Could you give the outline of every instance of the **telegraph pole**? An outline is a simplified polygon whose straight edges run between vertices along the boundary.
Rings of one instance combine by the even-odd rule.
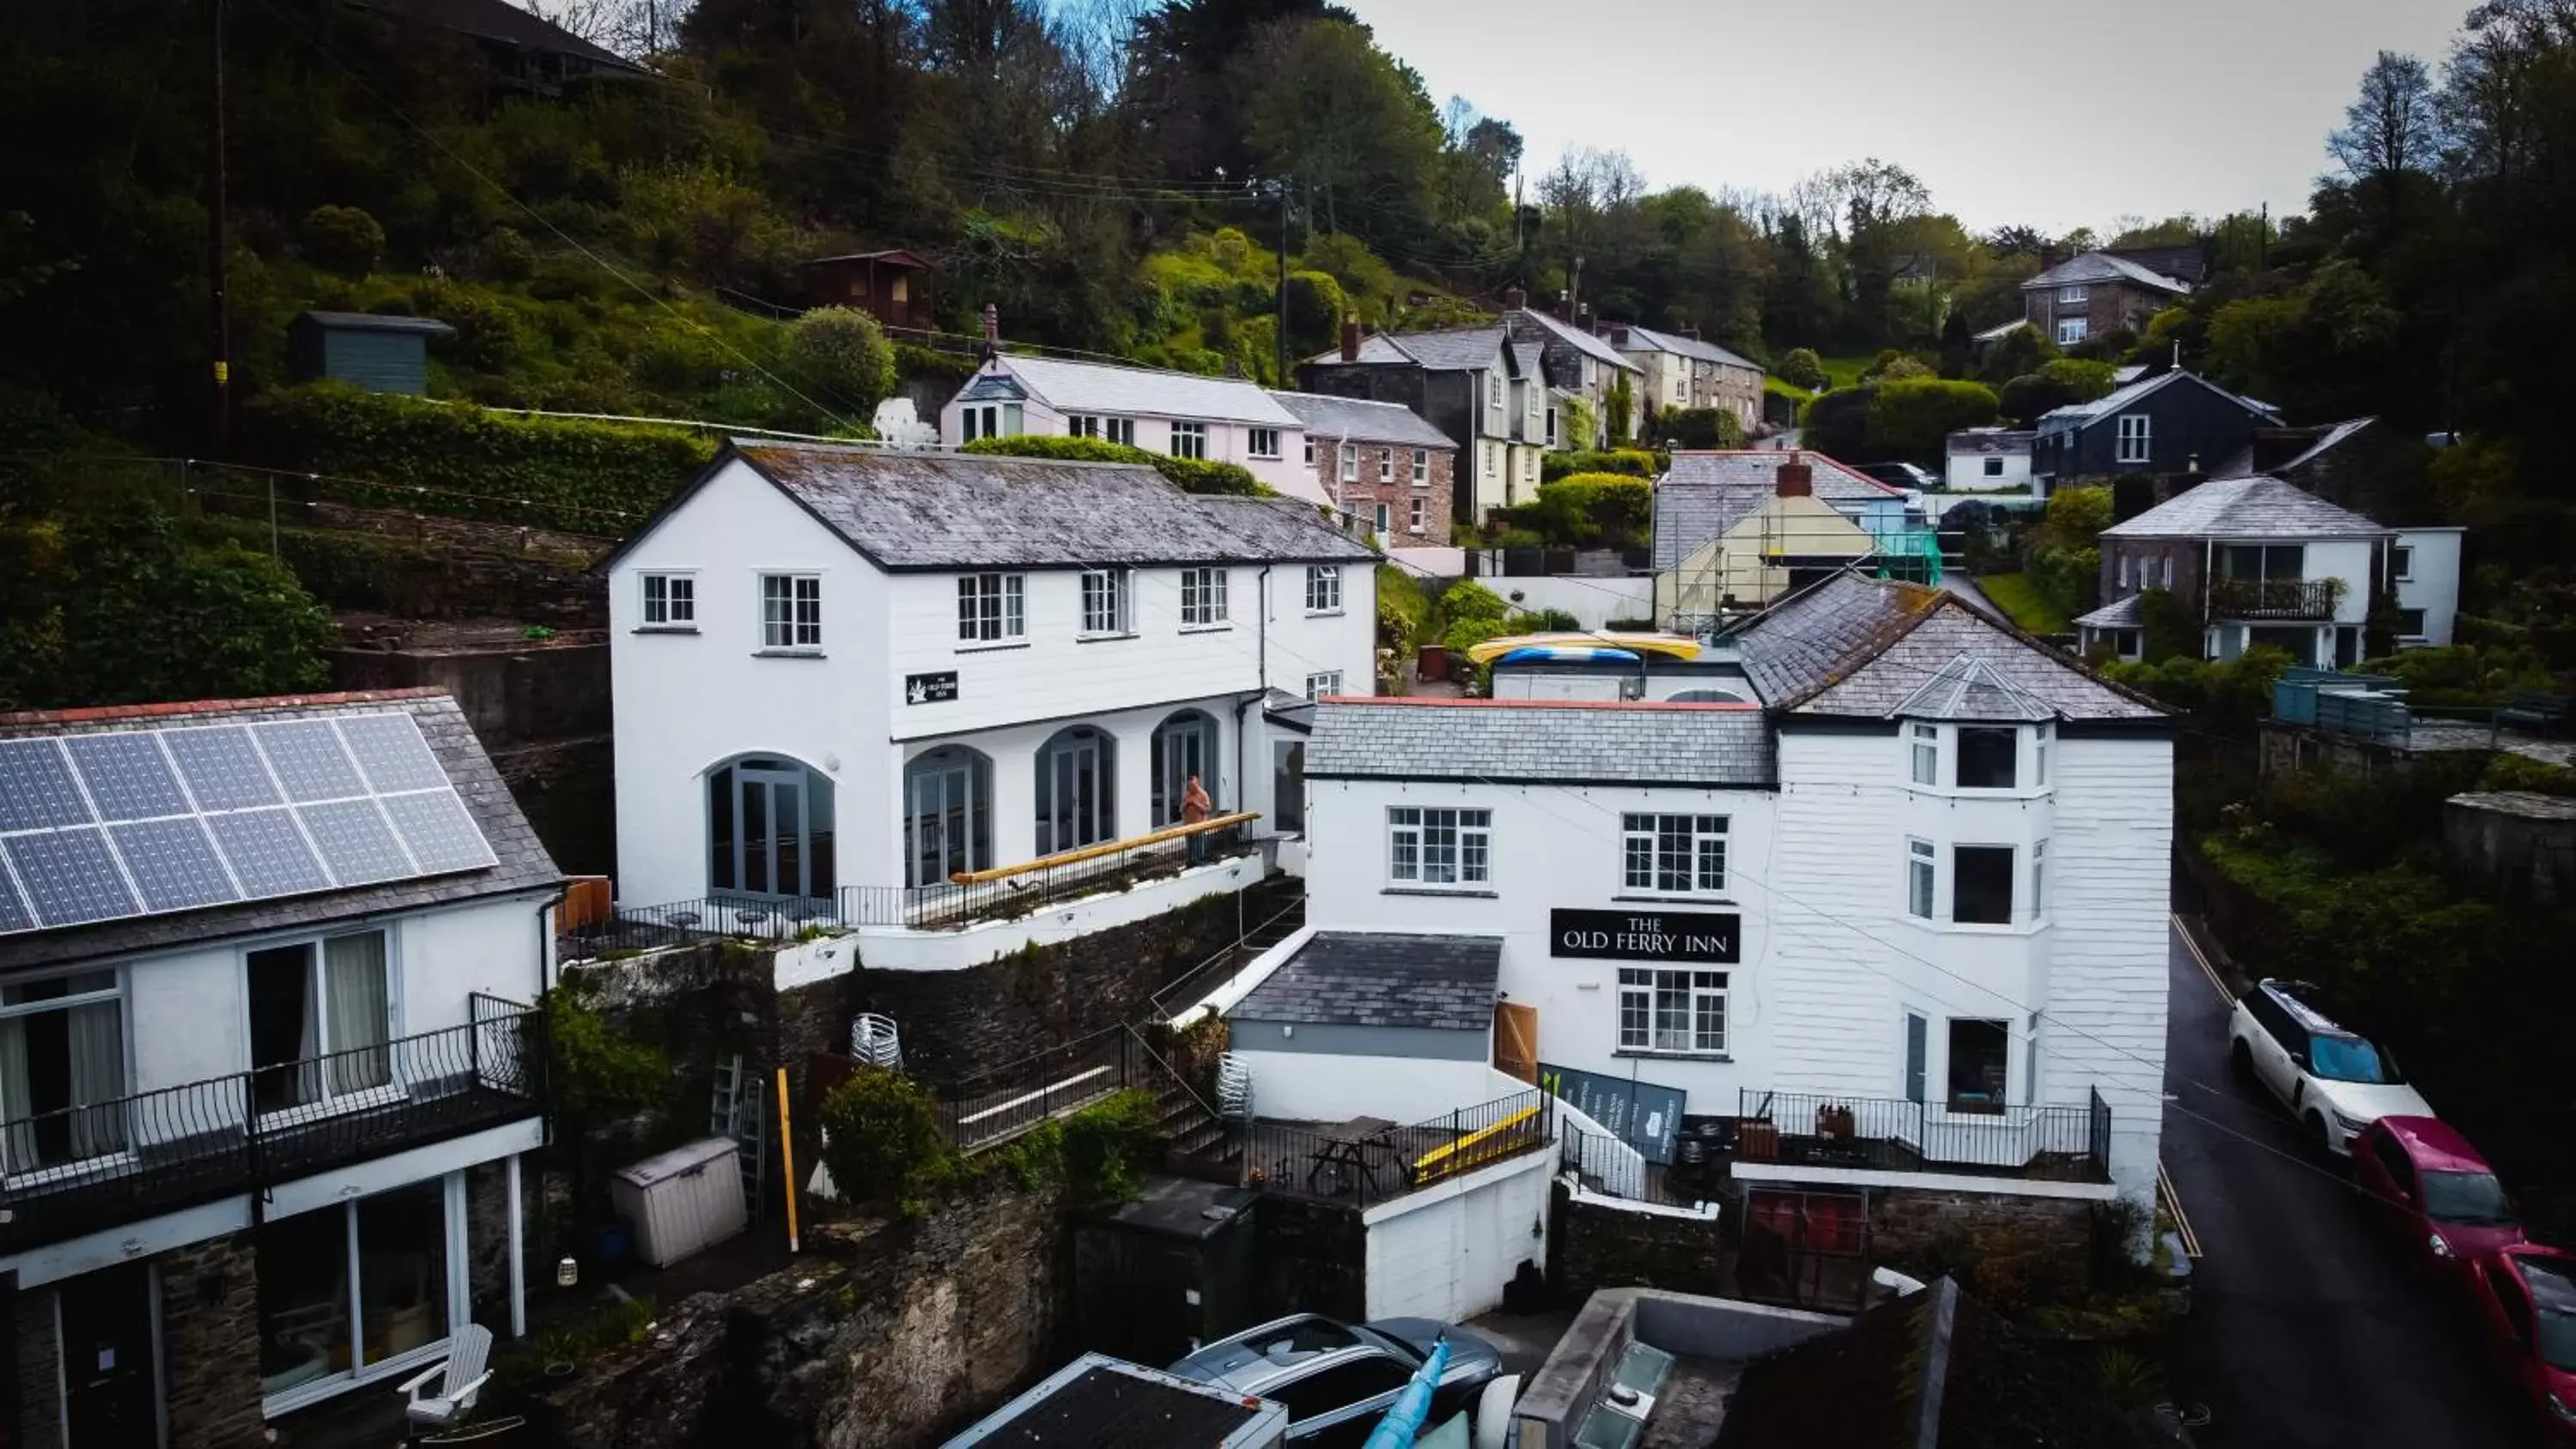
[[[1288,370],[1289,309],[1287,288],[1289,275],[1288,252],[1290,217],[1290,188],[1286,179],[1273,177],[1267,183],[1279,200],[1278,273],[1278,322],[1276,344],[1276,362],[1279,387],[1292,390],[1295,385]]]
[[[212,423],[213,453],[218,459],[229,451],[228,243],[224,87],[225,83],[224,38],[225,0],[209,0],[211,19],[211,112],[209,130],[209,238],[210,340],[213,413]]]

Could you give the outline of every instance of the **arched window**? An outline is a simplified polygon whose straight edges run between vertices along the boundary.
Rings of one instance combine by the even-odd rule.
[[[1215,721],[1205,713],[1194,709],[1177,712],[1157,727],[1152,736],[1151,825],[1156,828],[1179,823],[1189,778],[1196,775],[1216,806],[1220,785],[1216,768],[1219,733]]]
[[[1741,703],[1746,702],[1741,695],[1725,690],[1709,688],[1683,689],[1667,697],[1665,702],[1686,703]]]
[[[834,830],[834,788],[830,778],[793,760],[774,756],[743,756],[708,772],[709,895],[744,895],[771,898],[832,896],[835,885]]]
[[[944,883],[956,872],[983,870],[993,865],[991,821],[992,769],[990,758],[966,746],[943,745],[914,758],[905,768],[905,821],[906,885],[918,887]]]
[[[1036,757],[1036,853],[1042,856],[1115,838],[1115,740],[1105,732],[1089,726],[1074,726],[1058,732],[1039,748]]]

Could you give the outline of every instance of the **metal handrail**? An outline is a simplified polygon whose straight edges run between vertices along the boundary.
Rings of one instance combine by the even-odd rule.
[[[1002,881],[1198,835],[1217,832],[1262,818],[1258,812],[1240,811],[1195,822],[1167,827],[1139,836],[1104,842],[1039,857],[1016,865],[966,872],[954,872],[949,878],[952,884],[971,885]]]
[[[1999,1175],[2039,1180],[2106,1181],[2110,1113],[2095,1091],[2087,1104],[1942,1103],[1811,1093],[1790,1093],[1748,1088],[1740,1092],[1739,1158],[1905,1172]]]

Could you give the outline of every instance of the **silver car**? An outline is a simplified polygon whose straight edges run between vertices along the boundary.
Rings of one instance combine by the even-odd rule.
[[[1354,1326],[1309,1313],[1282,1318],[1210,1344],[1170,1366],[1171,1374],[1285,1404],[1290,1414],[1289,1440],[1305,1449],[1361,1445],[1425,1361],[1434,1343],[1445,1336],[1451,1351],[1435,1394],[1431,1422],[1437,1423],[1471,1404],[1483,1387],[1502,1372],[1502,1358],[1491,1342],[1431,1318],[1394,1318]]]

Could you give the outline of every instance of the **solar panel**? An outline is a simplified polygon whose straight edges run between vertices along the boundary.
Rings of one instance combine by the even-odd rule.
[[[100,829],[87,826],[44,833],[10,836],[5,843],[10,860],[29,895],[38,920],[48,928],[139,914],[136,903]]]
[[[380,797],[388,815],[422,872],[439,872],[490,866],[496,863],[495,855],[453,789]]]
[[[294,811],[307,830],[324,865],[339,886],[346,887],[408,877],[422,873],[415,869],[373,799],[357,799],[298,806]]]
[[[256,723],[0,739],[0,905],[0,933],[50,928],[492,867],[496,856],[410,713],[388,712],[264,720]]]
[[[244,809],[283,803],[283,798],[253,744],[247,729],[237,726],[172,729],[161,736],[201,811]]]
[[[101,819],[113,822],[149,819],[190,813],[190,806],[154,735],[147,732],[122,732],[68,737],[64,741]]]
[[[281,807],[210,816],[207,823],[247,897],[255,899],[329,889],[332,883],[288,810]]]
[[[344,717],[338,721],[341,734],[375,792],[381,795],[397,792],[448,788],[451,782],[421,736],[415,720],[408,713]]]
[[[314,718],[263,723],[254,727],[252,733],[290,799],[297,803],[341,799],[369,793],[328,719]]]
[[[49,739],[0,740],[0,832],[53,828],[90,823],[93,817],[82,800],[68,764],[55,740]]]

